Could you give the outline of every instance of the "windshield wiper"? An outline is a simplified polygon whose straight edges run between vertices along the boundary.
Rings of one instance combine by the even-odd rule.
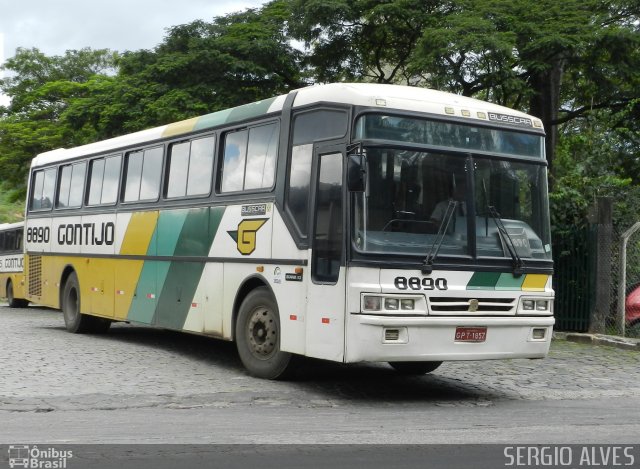
[[[448,206],[440,223],[436,237],[430,248],[429,252],[422,265],[421,270],[423,274],[430,274],[433,270],[433,262],[437,255],[444,239],[444,237],[448,230],[449,225],[452,219],[458,205],[458,202],[454,200],[449,200]]]
[[[495,207],[491,205],[487,205],[490,214],[495,223],[498,230],[502,235],[506,247],[513,260],[513,275],[516,277],[520,277],[524,272],[524,263],[518,254],[514,243],[511,237],[503,223],[500,215],[497,211]]]

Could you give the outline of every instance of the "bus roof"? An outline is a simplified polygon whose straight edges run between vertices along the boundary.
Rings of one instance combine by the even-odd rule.
[[[323,102],[436,114],[451,117],[466,118],[472,121],[499,124],[513,124],[515,119],[518,122],[529,122],[528,129],[542,132],[542,124],[540,120],[519,111],[472,98],[425,88],[383,84],[351,83],[332,83],[334,84],[314,85],[298,90],[292,107],[297,108]],[[105,153],[136,145],[159,140],[166,137],[176,137],[196,131],[203,130],[262,116],[281,111],[285,101],[286,95],[276,97],[145,130],[69,149],[62,148],[38,154],[32,161],[32,167],[37,167],[82,156]]]
[[[7,223],[0,223],[0,231],[4,231],[12,229],[20,228],[24,227],[24,223],[22,220],[21,222]]]

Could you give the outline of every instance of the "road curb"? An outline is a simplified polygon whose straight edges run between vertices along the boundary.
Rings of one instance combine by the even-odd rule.
[[[565,340],[578,343],[597,345],[601,345],[619,348],[619,349],[640,351],[640,339],[625,338],[600,334],[581,333],[553,332],[553,338],[557,340]]]

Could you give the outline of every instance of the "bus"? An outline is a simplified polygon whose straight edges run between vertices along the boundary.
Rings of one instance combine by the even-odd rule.
[[[25,298],[25,283],[23,269],[23,240],[24,222],[8,223],[0,224],[0,297],[5,298],[10,307],[17,308],[27,307],[28,302]]]
[[[251,375],[272,379],[286,376],[299,355],[339,362],[386,362],[403,374],[425,374],[445,361],[545,357],[549,350],[553,324],[552,262],[543,122],[526,114],[478,100],[427,89],[393,85],[336,83],[302,88],[280,96],[191,119],[74,148],[60,149],[37,155],[31,164],[26,212],[25,267],[28,300],[62,310],[66,327],[72,333],[104,333],[115,320],[205,335],[235,342],[241,361]]]

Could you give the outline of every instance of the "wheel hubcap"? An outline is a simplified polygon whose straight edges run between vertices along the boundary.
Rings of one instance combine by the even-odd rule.
[[[248,340],[252,354],[256,357],[262,359],[268,359],[275,353],[278,336],[278,332],[276,318],[273,312],[265,308],[258,308],[251,314],[248,326]]]
[[[64,312],[65,316],[69,321],[73,321],[77,314],[78,308],[78,301],[77,292],[75,289],[71,289],[68,294],[65,304]]]

